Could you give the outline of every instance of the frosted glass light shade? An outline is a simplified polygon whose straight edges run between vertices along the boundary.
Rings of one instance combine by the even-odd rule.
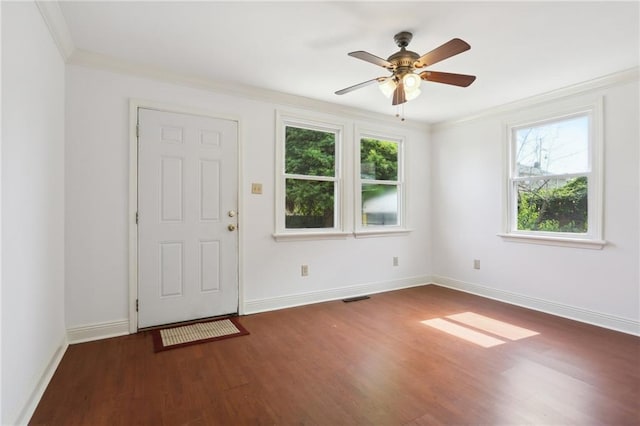
[[[405,91],[405,97],[407,101],[413,100],[419,96],[421,92],[419,86],[420,88],[421,78],[417,75],[412,73],[408,73],[403,78],[403,83]]]
[[[412,73],[408,73],[410,74],[406,74],[403,78],[403,81],[405,88],[406,91],[411,91],[419,88],[421,82],[421,78],[417,75]]]
[[[418,88],[416,88],[412,90],[406,90],[405,88],[405,97],[407,101],[408,101],[412,100],[416,98],[421,94],[421,90]]]
[[[396,83],[393,80],[393,78],[389,77],[379,84],[379,87],[382,93],[388,98],[390,98],[394,92],[396,87]]]

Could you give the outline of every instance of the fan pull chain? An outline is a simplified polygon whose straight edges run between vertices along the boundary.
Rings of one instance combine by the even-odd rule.
[[[395,116],[401,119],[401,121],[405,121],[404,106],[404,102],[403,104],[397,105],[396,106],[396,112]]]

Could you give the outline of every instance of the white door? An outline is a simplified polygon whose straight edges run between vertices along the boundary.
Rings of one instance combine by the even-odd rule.
[[[138,147],[138,328],[234,313],[238,312],[238,266],[237,199],[238,195],[237,172],[237,123],[233,121],[139,108],[138,113],[139,136]]]

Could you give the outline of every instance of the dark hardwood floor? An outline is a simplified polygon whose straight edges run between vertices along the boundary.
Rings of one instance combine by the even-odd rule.
[[[32,418],[30,424],[75,425],[163,425],[194,424],[213,425],[272,424],[345,425],[522,424],[561,425],[640,425],[640,338],[536,312],[436,286],[427,286],[374,295],[370,299],[351,303],[338,301],[240,317],[251,335],[155,353],[149,332],[70,346]],[[470,312],[540,333],[517,341],[495,336],[505,343],[486,348],[421,323],[426,320]]]

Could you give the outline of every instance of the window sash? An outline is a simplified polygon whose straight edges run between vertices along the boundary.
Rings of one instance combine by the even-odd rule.
[[[333,177],[327,177],[310,175],[288,174],[283,174],[283,175],[285,179],[294,179],[303,180],[318,181],[337,182],[339,178]]]
[[[277,170],[279,171],[275,190],[276,199],[275,212],[275,228],[274,237],[277,241],[293,238],[301,238],[305,235],[315,238],[333,238],[343,235],[344,219],[342,210],[344,205],[343,163],[343,140],[345,136],[345,125],[341,124],[340,120],[309,118],[299,114],[276,111],[276,134]],[[286,206],[287,192],[287,179],[292,179],[313,182],[332,182],[334,186],[333,205],[333,227],[287,228],[287,210]],[[287,152],[286,139],[288,127],[291,127],[334,134],[334,171],[333,176],[320,176],[291,173],[286,173],[286,156]]]
[[[510,133],[511,139],[510,172],[510,198],[511,208],[510,231],[514,233],[560,235],[581,236],[585,236],[589,234],[591,220],[589,200],[589,195],[590,189],[589,180],[591,164],[592,139],[590,135],[591,127],[589,123],[591,122],[591,116],[587,113],[582,112],[566,116],[544,120],[531,124],[512,127]],[[518,150],[518,140],[517,135],[519,130],[530,128],[538,128],[571,120],[578,117],[586,117],[588,120],[587,139],[588,137],[587,151],[587,156],[589,160],[587,166],[588,170],[583,172],[547,174],[523,176],[519,174],[516,154]],[[566,180],[583,176],[587,178],[588,185],[587,190],[587,232],[549,231],[551,230],[527,229],[519,229],[519,197],[518,182],[525,182],[547,181],[558,180]]]
[[[590,177],[590,173],[583,173],[579,174],[563,175],[544,176],[521,179],[511,179],[510,190],[513,198],[512,213],[512,219],[510,226],[511,233],[528,234],[555,235],[572,237],[583,238],[589,235],[591,230],[592,222],[590,206],[591,201],[589,195],[589,188],[592,184]],[[527,181],[535,182],[536,181],[545,181],[557,179],[571,179],[585,177],[587,178],[587,209],[586,213],[587,217],[587,232],[555,231],[544,230],[518,229],[519,213],[519,207],[518,198],[519,194],[518,185],[520,182]]]
[[[337,161],[339,158],[338,148],[339,150],[339,134],[335,129],[318,126],[300,125],[296,125],[289,123],[284,123],[284,148],[283,152],[284,156],[283,169],[283,173],[286,175],[310,176],[319,178],[330,177],[336,178],[338,172],[338,166]],[[287,129],[289,128],[304,130],[323,133],[333,134],[334,139],[333,146],[334,153],[333,154],[333,175],[320,175],[296,173],[289,173],[286,169],[287,147]]]
[[[589,172],[583,172],[579,173],[557,174],[551,174],[535,176],[526,176],[512,177],[510,181],[515,182],[533,180],[541,180],[564,179],[570,179],[578,177],[588,176],[592,173]]]
[[[395,211],[386,210],[381,206],[373,207],[369,206],[369,211],[365,211],[365,201],[361,196],[360,212],[361,210],[361,222],[362,228],[367,229],[378,227],[398,227],[401,223],[401,203],[402,197],[400,185],[389,184],[385,182],[375,183],[367,183],[363,182],[360,187],[360,195],[364,194],[365,186],[381,186],[389,188],[389,191],[382,196],[393,195],[393,202],[389,199],[384,201],[386,202],[385,208],[391,205],[395,205]]]
[[[371,184],[392,185],[401,185],[400,181],[394,180],[380,180],[366,179],[362,179],[360,180],[361,184]]]
[[[535,119],[506,122],[504,135],[507,143],[503,146],[508,147],[507,163],[505,200],[504,233],[497,234],[509,241],[514,241],[572,247],[601,249],[606,243],[602,238],[603,203],[602,194],[603,183],[602,170],[602,142],[603,138],[602,117],[602,96],[583,103],[569,100],[553,107],[541,107],[532,112],[518,113],[520,117],[535,117],[535,112],[539,113]],[[518,182],[527,181],[580,178],[587,177],[587,233],[561,232],[518,229]],[[587,163],[586,170],[569,173],[559,173],[529,176],[518,176],[516,163],[517,141],[516,136],[517,130],[557,123],[581,116],[586,117],[588,126]]]
[[[517,125],[510,127],[510,178],[526,177],[518,174],[516,154],[518,150],[517,132],[521,130],[531,128],[537,128],[561,123],[584,117],[587,119],[587,164],[584,170],[578,170],[571,173],[549,173],[539,176],[561,175],[565,175],[581,173],[587,173],[592,170],[593,154],[593,148],[594,138],[592,133],[594,128],[593,123],[594,118],[592,110],[581,110],[573,113],[556,115],[548,118]]]
[[[358,231],[365,232],[375,230],[382,232],[387,231],[402,230],[405,226],[405,209],[406,195],[404,191],[404,138],[396,136],[384,135],[383,132],[356,132],[355,160],[356,166],[355,174],[356,194],[355,204],[356,220],[356,234]],[[396,156],[397,166],[396,180],[389,180],[365,178],[362,177],[362,166],[361,145],[363,139],[370,139],[393,143],[397,144],[397,152]],[[363,219],[365,215],[362,196],[362,190],[365,185],[382,185],[396,188],[397,200],[396,218],[396,223],[392,224],[369,224]]]
[[[335,209],[336,203],[336,197],[338,193],[335,182],[323,180],[286,178],[285,181],[285,229],[290,230],[307,230],[311,229],[316,230],[334,230],[338,215]],[[328,183],[329,185],[316,186],[312,189],[317,197],[331,196],[333,204],[320,211],[315,210],[315,204],[312,209],[313,213],[309,212],[303,213],[297,212],[289,212],[286,205],[286,201],[289,193],[289,184],[295,185],[295,181],[310,182],[317,184],[321,184]],[[302,207],[302,211],[306,210],[304,205],[297,207]],[[327,220],[331,221],[327,227]],[[304,224],[308,226],[300,226]],[[331,214],[327,216],[330,211]]]

